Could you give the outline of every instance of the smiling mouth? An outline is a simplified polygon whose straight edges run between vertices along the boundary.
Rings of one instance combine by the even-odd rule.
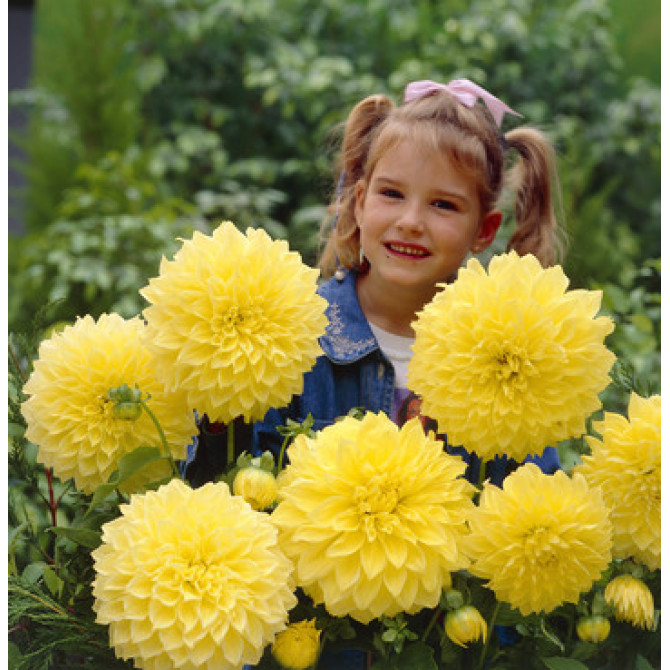
[[[425,248],[412,245],[393,243],[388,243],[384,246],[395,255],[416,258],[424,258],[430,255],[430,254]]]

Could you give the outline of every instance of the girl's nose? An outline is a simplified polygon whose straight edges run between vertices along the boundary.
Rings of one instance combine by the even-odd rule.
[[[402,212],[396,221],[396,227],[406,232],[419,232],[423,226],[423,213],[419,205],[408,202],[407,203]]]

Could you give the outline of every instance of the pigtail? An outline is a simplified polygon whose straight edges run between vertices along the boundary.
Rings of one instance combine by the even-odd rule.
[[[333,275],[338,265],[348,268],[356,267],[358,263],[359,245],[359,233],[355,218],[355,184],[365,173],[365,168],[374,131],[387,117],[394,105],[388,97],[383,95],[373,95],[366,98],[356,105],[350,113],[345,125],[340,157],[336,167],[335,178],[336,189],[328,209],[328,214],[322,225],[321,239],[324,244],[318,264],[323,277],[327,278]],[[336,226],[333,225],[336,216]]]
[[[534,254],[545,267],[553,265],[561,255],[564,247],[564,234],[556,219],[553,193],[558,194],[558,189],[553,188],[558,182],[553,148],[544,135],[536,129],[525,127],[512,130],[504,136],[504,141],[508,147],[517,151],[520,158],[508,174],[509,184],[516,193],[515,215],[517,226],[507,246],[508,250],[515,250],[521,255],[528,253]]]

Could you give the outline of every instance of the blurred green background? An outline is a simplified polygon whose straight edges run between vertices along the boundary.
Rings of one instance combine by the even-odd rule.
[[[26,158],[21,166],[26,186],[21,197],[23,234],[9,234],[9,332],[21,332],[112,310],[131,317],[144,307],[137,290],[156,274],[161,255],[175,252],[179,238],[211,229],[224,219],[267,229],[272,236],[285,238],[311,264],[316,258],[317,233],[334,180],[330,170],[336,128],[353,104],[371,92],[387,92],[398,100],[408,80],[468,77],[493,91],[552,137],[558,150],[564,214],[572,245],[563,264],[573,285],[604,290],[604,308],[619,325],[610,345],[654,389],[660,384],[660,1],[609,0],[447,0],[372,0],[368,2],[283,0],[37,0],[34,11],[33,72],[29,88],[10,93],[10,108],[24,112],[29,120],[23,133],[10,137]],[[510,224],[509,219],[494,251],[503,250]],[[507,129],[519,121],[507,117]]]

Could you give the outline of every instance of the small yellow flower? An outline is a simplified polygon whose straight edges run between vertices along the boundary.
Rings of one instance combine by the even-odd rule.
[[[102,544],[92,554],[96,576],[93,584],[94,608],[97,622],[109,626],[110,642],[118,657],[133,660],[137,667],[153,670],[172,668],[214,670],[240,670],[246,664],[257,664],[265,648],[286,625],[288,611],[297,604],[291,580],[292,565],[278,547],[276,530],[267,514],[255,511],[240,497],[231,495],[226,483],[210,483],[194,490],[180,480],[174,478],[170,483],[143,495],[132,495],[130,503],[121,506],[121,516],[103,525]]]
[[[314,439],[300,434],[288,451],[290,463],[279,478],[279,502],[271,517],[280,530],[280,546],[294,562],[296,582],[317,604],[322,602],[333,616],[349,616],[365,624],[380,616],[392,617],[400,612],[415,613],[425,607],[436,607],[443,589],[451,584],[451,572],[468,566],[461,544],[467,531],[466,518],[474,505],[471,499],[474,488],[463,477],[465,461],[444,452],[442,443],[424,432],[419,419],[412,419],[399,428],[384,414],[367,413],[362,420],[347,417],[320,431]]]
[[[466,550],[474,562],[468,569],[473,575],[489,580],[488,584],[499,600],[508,602],[525,616],[531,613],[550,612],[564,602],[577,603],[581,593],[589,590],[593,581],[599,578],[611,561],[612,529],[608,511],[597,488],[590,489],[582,476],[574,475],[571,479],[563,470],[551,475],[543,474],[536,464],[528,463],[519,468],[504,480],[502,489],[492,484],[485,484],[478,507],[473,510],[469,522],[472,533],[464,539]]]
[[[579,638],[584,642],[599,643],[603,641],[608,637],[610,630],[610,624],[609,619],[601,615],[593,615],[589,616],[584,616],[579,619],[576,626],[576,630]]]
[[[191,240],[186,240],[172,261],[162,258],[159,275],[139,292],[151,304],[142,312],[148,324],[147,343],[157,357],[166,388],[184,390],[192,407],[212,420],[228,423],[240,415],[247,421],[262,418],[270,407],[279,407],[288,403],[293,395],[302,393],[304,375],[322,352],[317,339],[325,332],[327,321],[325,314],[326,301],[316,293],[318,271],[305,266],[297,252],[290,252],[284,240],[273,240],[261,229],[248,229],[245,236],[230,222],[224,222],[209,236],[196,232]]]
[[[445,631],[450,640],[461,647],[465,647],[470,643],[480,640],[485,641],[487,634],[487,624],[478,609],[471,605],[467,605],[458,609],[448,612],[445,618]]]
[[[276,661],[286,670],[306,670],[315,665],[318,659],[320,646],[320,631],[316,628],[315,619],[297,622],[289,625],[287,629],[279,633],[272,644],[271,651]]]
[[[613,555],[618,558],[632,557],[653,571],[661,567],[661,398],[658,394],[646,399],[631,393],[627,418],[616,413],[606,412],[602,421],[594,423],[594,428],[602,435],[602,439],[586,436],[593,453],[583,457],[583,463],[574,469],[583,474],[591,486],[600,486],[606,504],[610,508],[614,531]]]
[[[233,493],[240,496],[246,500],[254,510],[262,511],[268,508],[275,502],[278,488],[276,479],[272,473],[257,467],[251,466],[242,469],[238,471],[233,482]]]
[[[528,455],[541,453],[545,446],[585,433],[585,419],[602,406],[598,395],[610,382],[608,373],[616,357],[602,342],[614,327],[610,318],[596,317],[601,301],[601,292],[582,290],[567,291],[568,280],[559,265],[544,270],[537,259],[529,254],[521,257],[512,252],[492,258],[487,273],[477,259],[471,259],[452,284],[446,285],[420,313],[413,325],[416,332],[413,357],[408,365],[408,386],[423,398],[422,412],[437,420],[440,432],[445,432],[451,444],[464,446],[486,460],[502,453],[520,462]]]
[[[182,390],[166,393],[157,373],[155,361],[143,341],[146,326],[138,317],[126,320],[117,314],[103,314],[96,322],[89,314],[41,343],[33,371],[23,390],[29,397],[21,407],[27,422],[27,438],[39,446],[38,460],[48,467],[63,481],[73,477],[77,489],[90,494],[117,469],[120,458],[141,445],[159,445],[159,437],[151,418],[137,405],[120,409],[109,397],[110,391],[125,384],[135,393],[137,387],[145,397],[151,395],[147,403],[163,428],[171,453],[176,460],[186,456],[186,446],[197,432],[194,415]],[[144,484],[169,476],[171,471],[166,461],[159,461],[142,470],[123,486],[135,491]]]
[[[624,574],[613,579],[607,586],[604,593],[605,599],[615,610],[615,618],[619,621],[626,621],[639,628],[652,629],[654,622],[654,606],[652,593],[644,582],[630,574]]]

